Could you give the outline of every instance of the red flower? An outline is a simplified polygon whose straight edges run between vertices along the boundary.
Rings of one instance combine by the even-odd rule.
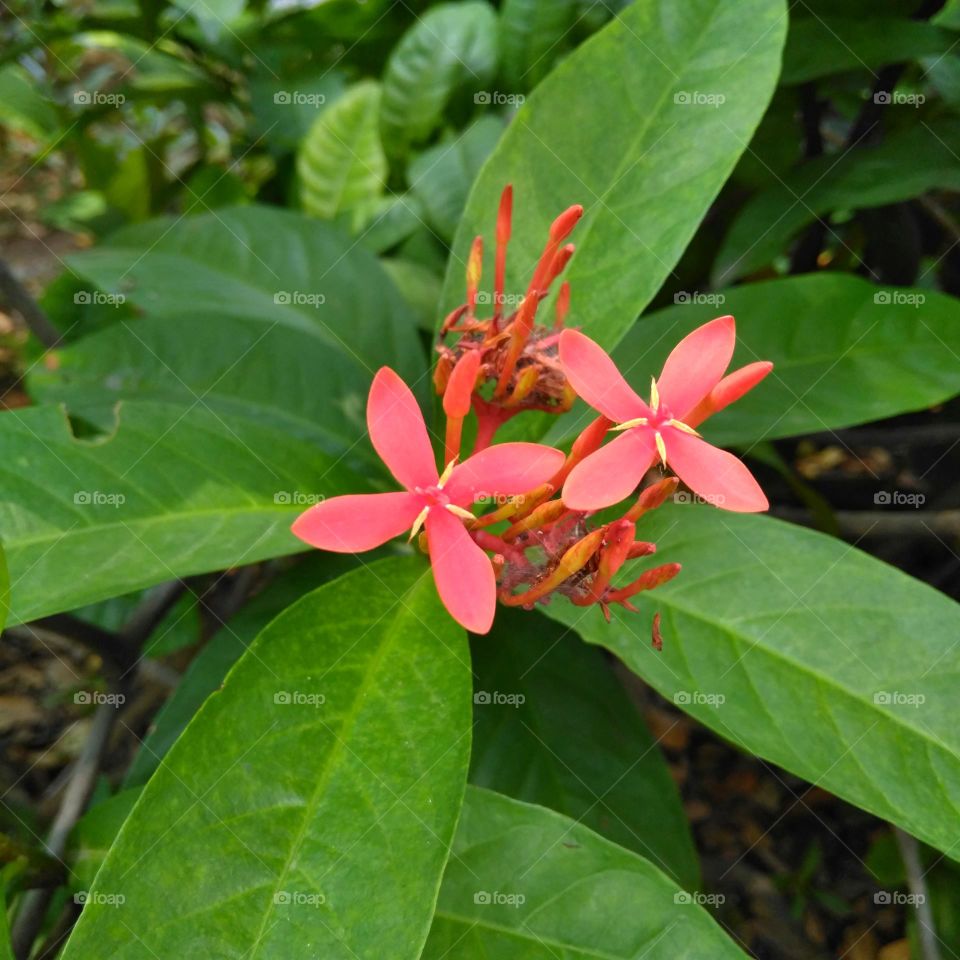
[[[316,548],[350,554],[372,549],[410,529],[411,539],[424,525],[438,594],[452,616],[469,631],[485,634],[490,628],[495,613],[496,583],[492,562],[467,531],[463,521],[475,519],[467,507],[480,497],[520,495],[549,481],[563,465],[564,455],[555,449],[532,443],[504,443],[481,451],[458,465],[452,460],[439,476],[424,419],[412,392],[395,372],[385,367],[377,373],[370,390],[367,409],[368,430],[375,450],[406,492],[338,496],[309,508],[291,527],[295,535]]]
[[[633,391],[603,348],[581,333],[566,329],[560,337],[559,355],[564,372],[577,394],[612,422],[621,435],[574,466],[563,487],[563,502],[573,510],[597,511],[629,497],[658,456],[697,494],[728,510],[750,513],[768,509],[768,500],[752,475],[738,458],[705,442],[692,427],[757,383],[773,367],[770,363],[754,364],[721,380],[733,354],[735,339],[734,317],[718,318],[692,331],[670,352],[659,378],[652,381],[649,405]]]

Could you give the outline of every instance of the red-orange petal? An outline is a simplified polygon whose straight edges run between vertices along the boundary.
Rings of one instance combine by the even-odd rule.
[[[559,343],[559,356],[565,374],[576,393],[591,406],[611,420],[618,423],[640,417],[651,416],[649,408],[625,380],[608,354],[590,338],[575,330],[563,330]]]
[[[735,343],[735,324],[733,316],[724,316],[711,321],[697,328],[681,340],[668,356],[657,384],[661,402],[674,418],[682,420],[719,382],[731,360]]]
[[[561,468],[565,459],[563,452],[541,444],[514,442],[487,447],[455,467],[445,487],[445,492],[455,504],[464,505],[471,503],[482,495],[511,495],[525,493],[548,482]]]
[[[406,492],[390,493],[350,495],[335,497],[312,506],[298,517],[292,526],[292,532],[303,541],[317,548],[338,553],[356,553],[372,549],[409,530],[423,506],[422,497]]]
[[[645,427],[637,427],[626,431],[614,440],[586,458],[572,470],[563,487],[562,498],[568,508],[580,511],[598,510],[619,502],[632,494],[657,455],[653,431]]]

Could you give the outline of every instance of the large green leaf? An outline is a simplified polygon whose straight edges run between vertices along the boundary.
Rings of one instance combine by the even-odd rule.
[[[169,319],[223,316],[260,322],[264,331],[277,324],[300,330],[319,338],[327,349],[351,360],[368,373],[387,362],[405,377],[416,378],[423,365],[411,318],[380,271],[373,256],[351,245],[349,239],[329,226],[291,212],[264,207],[246,206],[182,220],[162,218],[117,232],[105,244],[67,259],[72,269],[110,294],[121,295],[150,316]],[[194,318],[190,335],[198,333]]]
[[[147,313],[132,322],[117,322],[60,350],[56,369],[34,368],[30,390],[43,400],[67,400],[73,408],[129,397],[200,405],[229,418],[237,415],[278,425],[286,432],[308,437],[332,452],[351,448],[364,426],[365,400],[374,371],[386,363],[415,386],[426,370],[413,316],[373,256],[330,227],[291,213],[246,207],[182,222],[174,231],[166,219],[120,233],[108,244],[74,258],[73,268],[98,286],[126,297]]]
[[[471,764],[471,782],[564,813],[615,842],[641,854],[689,890],[699,887],[699,867],[688,824],[674,783],[657,744],[601,652],[584,645],[574,633],[535,613],[500,609],[493,633],[474,643],[475,703],[474,749]]]
[[[491,83],[497,69],[497,14],[486,0],[462,0],[433,6],[406,32],[391,52],[383,77],[383,93],[380,123],[386,150],[393,155],[403,155],[410,146],[424,141],[440,126],[447,105],[460,92],[481,91]]]
[[[524,290],[553,218],[572,203],[583,203],[586,212],[572,239],[579,247],[566,272],[572,288],[571,321],[611,348],[666,279],[750,138],[774,89],[787,17],[783,0],[748,0],[735,4],[714,0],[638,0],[559,65],[525,102],[480,174],[456,236],[445,285],[444,307],[451,310],[463,298],[463,266],[475,234],[492,235],[499,194],[507,182],[514,185],[514,226],[508,265],[509,289]],[[486,243],[486,286],[492,277],[493,243]]]
[[[316,498],[366,489],[369,483],[311,445],[285,438],[273,430],[235,419],[228,421],[208,411],[132,401],[119,407],[114,432],[92,441],[77,439],[61,408],[37,407],[0,414],[0,459],[4,474],[4,495],[0,502],[0,529],[12,577],[11,621],[21,622],[145,587],[164,580],[229,567],[296,551],[304,546],[289,531],[290,522]]]
[[[839,156],[827,155],[808,162],[751,198],[738,215],[725,238],[714,268],[714,285],[723,286],[774,261],[804,225],[833,211],[875,207],[910,199],[935,188],[960,190],[960,166],[956,159],[960,149],[960,123],[951,121],[934,124],[922,122],[892,136],[878,146],[852,148]],[[910,106],[891,104],[888,109],[909,110]]]
[[[249,647],[261,630],[276,616],[306,593],[354,566],[359,560],[353,555],[341,555],[314,551],[289,571],[267,586],[215,633],[191,663],[172,694],[155,717],[124,778],[124,785],[128,787],[144,784],[160,764],[173,744],[208,697],[220,687],[227,672]]]
[[[945,54],[955,42],[956,35],[925,21],[880,16],[858,17],[809,17],[793,20],[790,26],[784,56],[782,84],[802,83],[845,70],[872,72],[888,63],[902,63],[929,55]]]
[[[670,506],[643,520],[642,537],[658,542],[660,560],[683,563],[682,573],[668,585],[638,597],[639,614],[622,613],[608,626],[598,610],[581,611],[566,605],[550,605],[547,613],[577,630],[586,640],[608,647],[659,691],[732,742],[880,816],[954,856],[960,820],[960,719],[955,692],[958,676],[954,646],[960,631],[960,606],[928,586],[836,539],[762,516],[734,514],[699,506]],[[658,653],[649,643],[652,612],[662,611],[663,650]]]
[[[229,675],[220,694],[210,698],[145,789],[98,874],[95,886],[63,958],[79,960],[101,955],[107,942],[114,958],[229,956],[260,960],[315,956],[353,960],[413,960],[420,956],[462,800],[469,753],[469,660],[465,634],[444,612],[424,563],[409,557],[367,566],[311,593],[271,623]],[[112,894],[123,894],[122,909],[104,901]]]
[[[684,891],[645,859],[602,838],[584,826],[557,813],[470,786],[444,879],[433,925],[423,956],[424,960],[474,960],[480,956],[506,960],[688,960],[741,960],[745,957],[689,891]]]
[[[333,219],[341,214],[348,214],[353,231],[360,229],[374,213],[385,184],[387,172],[386,159],[380,143],[378,127],[381,94],[379,84],[367,81],[350,88],[327,109],[318,115],[300,146],[297,159],[302,205],[305,211],[323,219]]]
[[[731,288],[720,296],[689,294],[689,301],[642,318],[613,352],[617,365],[641,392],[659,371],[671,348],[695,327],[720,314],[732,313],[737,319],[737,345],[732,367],[762,359],[774,361],[774,371],[761,385],[704,425],[704,433],[712,442],[748,444],[762,440],[845,427],[928,407],[960,393],[960,368],[954,348],[960,337],[960,301],[933,291],[898,288],[880,288],[848,274],[806,275]]]
[[[549,72],[566,49],[564,41],[568,38],[577,18],[577,0],[504,0],[500,14],[502,65],[501,73],[510,90],[525,92],[533,88]]]

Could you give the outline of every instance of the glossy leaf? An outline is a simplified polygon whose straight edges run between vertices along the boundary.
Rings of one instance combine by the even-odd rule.
[[[448,311],[463,300],[463,269],[473,237],[481,233],[492,240],[499,195],[506,182],[514,186],[514,230],[508,251],[508,291],[524,291],[553,219],[572,203],[583,203],[586,213],[571,238],[578,248],[565,273],[573,290],[570,320],[609,348],[619,340],[668,275],[750,139],[775,86],[787,15],[782,0],[749,0],[733,5],[716,0],[695,0],[679,6],[671,0],[638,0],[562,62],[526,100],[477,180],[456,236],[445,285],[444,308]],[[493,273],[492,242],[486,244],[484,289],[489,291]]]
[[[446,107],[457,94],[471,96],[489,86],[496,72],[498,55],[496,13],[486,0],[463,0],[459,2],[437,4],[426,11],[400,39],[390,54],[383,77],[383,96],[380,122],[384,143],[389,154],[404,155],[410,145],[421,143],[440,126]]]
[[[500,609],[491,635],[474,642],[474,748],[471,763],[471,782],[525,801],[540,804],[569,816],[607,838],[642,855],[689,890],[699,887],[699,864],[678,792],[657,744],[602,653],[583,644],[574,633],[535,613]]]
[[[77,440],[62,409],[38,407],[0,414],[0,461],[4,466],[4,494],[0,502],[0,526],[12,580],[11,621],[20,622],[133,591],[164,580],[230,567],[304,549],[288,528],[311,498],[356,491],[369,484],[311,445],[282,437],[277,431],[239,420],[227,421],[210,412],[160,404],[130,403],[120,406],[113,433],[90,440]]]
[[[429,939],[423,954],[424,960],[475,960],[478,956],[516,960],[686,960],[742,960],[745,956],[696,900],[643,858],[598,836],[583,825],[550,810],[522,803],[492,792],[469,787]]]
[[[955,345],[960,324],[960,302],[935,291],[876,286],[849,274],[823,273],[739,286],[720,296],[704,295],[642,318],[613,353],[618,366],[635,386],[643,389],[660,370],[671,347],[697,326],[720,314],[733,313],[737,322],[737,345],[731,369],[759,360],[772,360],[775,369],[759,386],[703,425],[704,436],[721,444],[752,444],[761,440],[842,428],[932,406],[960,393],[960,363]]]
[[[714,286],[723,286],[772,262],[803,226],[832,211],[875,207],[910,199],[933,189],[960,189],[960,167],[956,159],[960,149],[960,122],[947,122],[917,124],[889,137],[879,146],[859,146],[838,156],[828,155],[809,161],[751,198],[739,213],[722,244],[714,270]],[[898,109],[913,109],[905,104]]]
[[[462,799],[469,749],[469,663],[465,634],[444,614],[423,561],[409,558],[370,565],[309,594],[271,623],[230,673],[221,692],[208,701],[143,792],[97,876],[95,889],[65,950],[64,960],[100,955],[105,942],[117,960],[144,956],[231,955],[266,960],[315,955],[346,960],[387,956],[401,960],[420,957]],[[123,894],[122,910],[103,901],[110,893]]]
[[[954,853],[960,814],[960,731],[956,719],[954,643],[960,629],[960,606],[936,590],[838,540],[766,517],[731,513],[690,504],[663,508],[641,522],[642,537],[658,542],[658,560],[682,563],[682,573],[667,585],[634,598],[640,613],[619,612],[610,626],[596,610],[585,614],[567,605],[550,605],[547,613],[577,630],[585,640],[606,646],[659,691],[728,740],[881,817],[948,853]],[[652,649],[649,628],[655,610],[662,613],[663,650]]]
[[[315,119],[298,151],[297,164],[303,209],[313,216],[331,220],[345,213],[354,231],[360,229],[373,215],[385,184],[387,172],[386,160],[379,140],[378,123],[381,94],[379,84],[364,82],[350,88]]]

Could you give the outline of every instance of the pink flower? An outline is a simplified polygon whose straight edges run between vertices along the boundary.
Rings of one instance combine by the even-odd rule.
[[[452,616],[466,629],[483,634],[489,630],[495,613],[496,583],[491,560],[475,541],[463,523],[474,519],[467,507],[481,496],[517,496],[548,482],[564,464],[562,452],[533,443],[505,443],[488,448],[457,465],[452,460],[439,476],[424,419],[412,392],[395,372],[384,366],[375,376],[368,397],[367,422],[372,445],[405,492],[338,496],[307,509],[293,524],[293,533],[312,546],[333,552],[350,553],[370,550],[409,530],[411,539],[425,525],[434,579],[441,599]]]
[[[575,466],[567,478],[561,496],[570,509],[586,511],[599,510],[629,497],[658,456],[693,492],[726,509],[741,512],[756,512],[768,509],[768,500],[750,472],[738,458],[705,442],[687,421],[698,422],[756,384],[773,366],[769,363],[754,364],[722,380],[733,353],[735,338],[734,317],[728,316],[713,320],[691,332],[669,354],[659,378],[652,381],[649,405],[629,386],[607,353],[587,336],[572,330],[562,332],[559,348],[561,365],[576,393],[617,426],[612,428],[622,434]]]

